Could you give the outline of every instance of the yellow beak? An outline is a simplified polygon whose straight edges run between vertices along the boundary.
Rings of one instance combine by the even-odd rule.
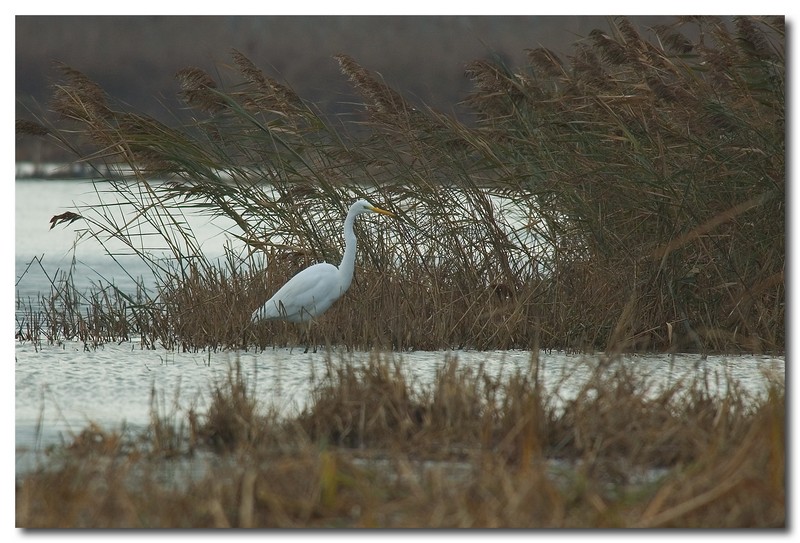
[[[391,212],[374,206],[371,206],[369,209],[374,212],[386,215],[392,217],[396,217],[396,214],[395,214]]]

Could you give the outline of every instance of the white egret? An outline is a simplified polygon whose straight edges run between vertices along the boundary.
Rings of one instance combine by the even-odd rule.
[[[297,323],[307,322],[325,312],[349,287],[352,281],[354,271],[356,247],[356,238],[353,228],[355,218],[360,214],[372,212],[394,217],[395,214],[377,207],[362,199],[355,202],[350,208],[344,223],[345,252],[339,267],[329,263],[318,263],[299,272],[285,284],[260,308],[253,312],[251,321],[256,322],[259,318],[270,319],[279,319]]]

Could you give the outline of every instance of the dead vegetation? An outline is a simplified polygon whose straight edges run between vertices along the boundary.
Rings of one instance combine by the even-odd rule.
[[[430,388],[412,387],[400,366],[377,354],[362,365],[331,362],[318,383],[308,407],[297,417],[281,418],[257,402],[257,393],[234,367],[228,378],[215,386],[207,413],[190,412],[185,420],[166,417],[155,408],[150,428],[137,437],[90,426],[65,448],[50,449],[46,465],[17,479],[16,525],[29,528],[168,527],[478,527],[567,528],[592,527],[785,528],[785,403],[782,383],[774,381],[765,396],[747,399],[735,386],[719,397],[708,394],[701,380],[674,384],[654,395],[648,380],[636,376],[619,361],[601,364],[611,373],[596,372],[573,402],[559,409],[539,390],[533,359],[531,370],[495,379],[478,368],[461,367],[456,359],[447,360]]]
[[[51,103],[61,120],[17,123],[20,132],[56,141],[87,163],[127,165],[127,178],[101,181],[134,211],[120,218],[114,205],[53,211],[53,216],[73,218],[89,237],[119,241],[153,269],[157,285],[126,294],[112,287],[78,293],[68,271],[53,278],[53,291],[17,310],[17,338],[26,342],[81,339],[88,349],[108,341],[139,341],[144,348],[245,349],[298,344],[300,330],[282,322],[246,327],[251,311],[297,270],[317,260],[340,260],[342,216],[356,195],[399,214],[390,225],[362,221],[355,279],[349,292],[311,329],[316,344],[380,350],[461,348],[595,351],[783,351],[785,347],[785,83],[783,18],[739,17],[731,28],[716,18],[686,18],[648,38],[622,17],[610,33],[593,32],[564,57],[542,48],[529,51],[529,65],[514,69],[486,59],[470,64],[472,124],[411,104],[375,74],[348,56],[338,56],[342,72],[364,99],[364,115],[343,131],[285,85],[269,78],[238,51],[231,66],[242,82],[227,88],[194,68],[180,72],[181,96],[193,113],[191,122],[174,127],[127,110],[77,70],[65,66]],[[417,391],[400,367],[377,356],[365,366],[330,364],[305,411],[288,421],[264,410],[236,370],[216,391],[208,411],[174,421],[155,412],[150,430],[137,439],[93,427],[67,448],[49,452],[57,461],[16,481],[17,527],[785,527],[785,396],[780,382],[763,398],[746,398],[736,387],[716,398],[699,379],[654,391],[610,357],[574,399],[561,408],[541,392],[536,369],[501,378],[447,360],[431,388]],[[232,219],[237,242],[220,262],[209,262],[183,218],[189,212]],[[183,478],[168,473],[196,463],[198,470]]]
[[[361,348],[422,349],[451,347],[693,351],[783,351],[785,314],[785,86],[783,18],[737,17],[732,24],[702,16],[644,32],[620,17],[609,32],[593,32],[564,57],[542,47],[528,51],[529,64],[514,69],[490,60],[475,61],[467,71],[475,87],[465,101],[475,116],[466,124],[430,109],[414,106],[373,72],[346,55],[337,56],[343,74],[364,99],[363,117],[336,126],[282,83],[267,76],[237,50],[231,68],[242,82],[227,89],[196,68],[180,71],[181,96],[194,114],[191,122],[173,127],[123,108],[84,75],[66,65],[50,106],[62,119],[49,124],[43,117],[18,123],[20,132],[57,141],[87,164],[125,164],[130,174],[110,188],[134,210],[129,217],[116,217],[112,205],[72,211],[93,238],[119,240],[152,266],[158,284],[138,304],[124,304],[129,330],[147,345],[191,349],[263,346],[296,342],[297,329],[273,323],[242,333],[245,316],[302,265],[319,260],[338,262],[342,251],[341,222],[345,209],[357,194],[399,214],[399,220],[378,226],[364,220],[355,281],[350,291],[315,328],[318,342]],[[182,218],[188,212],[232,219],[241,245],[232,246],[224,262],[208,262]],[[115,300],[92,303],[85,296],[71,321],[57,319],[67,306],[54,307],[38,320],[40,328],[73,338],[87,307],[99,316],[89,325],[95,338],[116,337]],[[154,257],[155,248],[168,250],[173,262],[165,264]]]

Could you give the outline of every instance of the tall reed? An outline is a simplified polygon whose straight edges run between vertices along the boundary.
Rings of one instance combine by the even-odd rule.
[[[19,130],[55,140],[89,163],[123,164],[130,173],[112,189],[137,211],[129,217],[115,217],[112,204],[78,211],[93,236],[116,238],[149,263],[159,279],[148,310],[159,321],[164,343],[192,348],[295,342],[296,329],[276,322],[242,332],[248,314],[298,268],[321,259],[338,262],[342,252],[341,221],[352,199],[362,195],[399,214],[397,222],[359,223],[360,252],[353,287],[314,328],[318,342],[401,349],[450,347],[636,350],[782,350],[785,342],[785,115],[784,18],[736,17],[731,25],[714,17],[698,17],[651,29],[648,37],[624,18],[615,19],[611,32],[594,31],[564,57],[543,47],[528,50],[529,65],[515,69],[490,60],[477,60],[467,67],[474,88],[464,102],[473,117],[465,122],[410,101],[347,55],[336,56],[342,72],[364,99],[362,117],[333,121],[234,50],[232,84],[225,86],[195,67],[177,73],[187,109],[169,123],[127,111],[79,71],[63,66],[64,81],[55,86],[52,107],[61,119],[18,124]],[[189,212],[233,220],[236,243],[223,264],[207,260],[183,218]]]

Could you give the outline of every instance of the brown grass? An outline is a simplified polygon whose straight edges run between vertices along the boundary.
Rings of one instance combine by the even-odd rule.
[[[79,71],[62,65],[64,80],[55,86],[52,107],[61,121],[20,120],[20,133],[53,139],[90,164],[127,164],[134,174],[114,189],[137,210],[130,223],[119,224],[106,206],[74,210],[96,239],[117,238],[152,266],[160,282],[144,304],[125,307],[132,330],[117,331],[98,315],[93,335],[101,341],[118,333],[138,334],[146,344],[194,349],[283,345],[298,342],[299,329],[275,322],[244,331],[245,316],[303,265],[320,260],[339,262],[342,249],[341,220],[354,195],[365,195],[400,215],[397,221],[360,222],[358,267],[352,288],[314,328],[317,343],[363,348],[550,348],[586,351],[782,351],[785,343],[785,224],[785,196],[784,28],[782,18],[738,17],[730,27],[717,17],[688,18],[646,32],[623,17],[614,19],[609,32],[593,31],[565,56],[545,48],[528,50],[528,65],[513,69],[495,60],[479,59],[467,67],[474,88],[464,101],[475,117],[469,124],[412,103],[377,75],[348,55],[337,55],[342,73],[363,99],[364,117],[336,125],[234,50],[232,68],[241,82],[227,90],[209,74],[192,67],[180,71],[181,97],[196,117],[175,127],[127,110]],[[193,234],[179,226],[186,211],[233,219],[246,249],[231,251],[223,263],[205,261]],[[173,263],[166,267],[154,261],[148,245],[170,249]],[[68,338],[75,334],[75,321],[56,321],[48,326]]]
[[[775,382],[766,397],[747,399],[734,387],[720,398],[707,395],[701,381],[676,384],[657,395],[619,361],[599,364],[597,374],[567,408],[555,408],[536,385],[535,370],[497,378],[447,359],[430,390],[412,386],[399,365],[376,355],[362,366],[332,362],[318,383],[308,408],[294,419],[261,412],[253,390],[235,369],[215,387],[208,412],[189,414],[189,421],[173,420],[170,439],[155,439],[170,425],[156,415],[151,429],[140,439],[90,426],[67,447],[49,452],[53,462],[19,478],[16,487],[16,524],[20,527],[484,527],[549,528],[604,527],[785,528],[785,428],[783,384]]]
[[[35,133],[61,143],[89,163],[126,163],[133,169],[132,183],[116,188],[141,214],[133,221],[173,251],[173,267],[156,264],[128,224],[118,225],[105,208],[76,210],[96,238],[119,238],[153,267],[161,281],[146,303],[125,310],[145,344],[194,349],[293,343],[299,335],[295,327],[272,323],[244,332],[245,316],[303,264],[341,258],[341,215],[354,194],[365,194],[401,215],[399,220],[380,225],[360,224],[360,262],[352,289],[314,329],[318,343],[365,348],[549,348],[618,351],[781,351],[784,344],[784,223],[773,219],[784,215],[784,28],[782,18],[737,17],[732,29],[718,18],[699,17],[652,29],[656,41],[624,18],[615,19],[609,32],[593,31],[563,58],[545,47],[528,50],[529,65],[514,70],[493,60],[475,60],[466,70],[475,87],[465,101],[476,117],[470,125],[412,103],[347,54],[337,56],[343,74],[363,97],[365,118],[342,128],[327,121],[285,85],[268,77],[238,51],[231,53],[241,84],[226,92],[209,74],[192,67],[178,72],[182,98],[196,115],[194,122],[175,127],[124,109],[81,72],[62,65],[64,81],[55,86],[52,107],[64,124],[20,119],[20,134]],[[173,229],[186,209],[232,218],[242,240],[264,260],[233,251],[222,265],[204,261],[190,232]],[[100,341],[120,332],[107,325],[102,303],[92,333]],[[50,322],[51,331],[70,338],[80,326],[73,320]],[[513,223],[499,213],[498,197],[521,222]]]
[[[656,39],[619,17],[609,32],[592,32],[563,57],[545,47],[528,51],[528,65],[513,69],[495,60],[477,60],[467,67],[474,89],[465,100],[475,122],[465,123],[411,102],[354,58],[338,55],[341,71],[364,100],[364,117],[336,125],[237,51],[231,54],[239,83],[226,87],[194,67],[180,71],[181,95],[192,115],[173,126],[127,109],[78,70],[62,65],[63,80],[55,84],[51,106],[59,119],[19,120],[19,135],[49,138],[92,166],[127,165],[130,177],[104,183],[134,211],[120,219],[111,204],[71,210],[90,238],[120,241],[155,271],[156,287],[126,294],[111,286],[78,293],[69,270],[59,272],[39,303],[18,301],[17,338],[27,342],[80,339],[88,349],[109,341],[139,340],[144,348],[211,350],[300,344],[302,329],[280,321],[248,326],[250,313],[299,269],[321,259],[337,263],[342,253],[341,220],[354,195],[366,196],[400,216],[396,221],[358,221],[359,254],[352,289],[310,328],[314,344],[381,350],[460,348],[595,351],[782,351],[785,347],[785,80],[783,18],[739,17],[731,28],[715,17],[700,17],[653,29]],[[330,363],[303,412],[288,421],[263,410],[237,370],[212,391],[209,409],[182,420],[155,407],[150,429],[139,439],[91,426],[67,447],[52,451],[54,463],[16,481],[17,526],[44,527],[785,527],[785,397],[781,383],[755,402],[735,387],[718,399],[701,378],[657,390],[612,356],[597,363],[594,377],[563,407],[541,391],[536,358],[528,371],[498,378],[448,359],[429,388],[419,390],[400,365],[377,354],[364,366]],[[210,263],[183,219],[190,211],[231,219],[243,248],[229,248],[223,260]],[[198,467],[190,476],[164,476],[189,465]],[[152,256],[163,249],[171,254],[167,263]]]

